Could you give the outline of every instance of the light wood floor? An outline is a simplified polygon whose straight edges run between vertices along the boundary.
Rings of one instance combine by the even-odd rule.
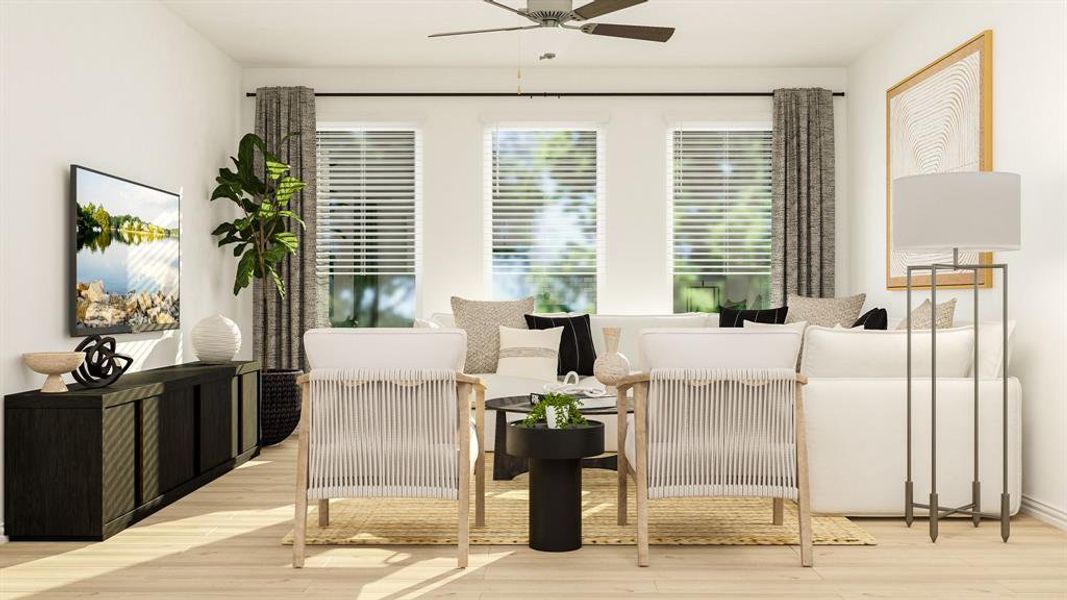
[[[909,531],[900,520],[864,520],[860,523],[880,541],[876,547],[815,547],[815,568],[801,569],[796,547],[652,547],[652,567],[636,568],[634,547],[589,547],[564,555],[539,553],[522,546],[473,546],[470,567],[463,572],[455,568],[453,547],[310,547],[305,569],[290,569],[291,548],[279,543],[292,524],[294,442],[289,441],[131,528],[103,543],[11,543],[0,546],[0,597],[199,598],[405,598],[428,597],[474,598],[759,597],[984,597],[1067,598],[1067,534],[1024,515],[1014,519],[1011,543],[1003,544],[992,521],[977,529],[965,522],[947,522],[937,545],[929,543],[923,523]]]

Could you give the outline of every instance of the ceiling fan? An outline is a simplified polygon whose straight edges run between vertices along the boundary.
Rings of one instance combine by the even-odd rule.
[[[517,9],[494,0],[483,0],[489,4],[519,15],[535,23],[535,25],[442,33],[433,34],[428,37],[441,37],[505,31],[514,31],[544,28],[561,28],[581,31],[586,34],[660,42],[667,42],[674,33],[675,28],[597,23],[572,25],[571,22],[581,22],[646,2],[648,0],[594,0],[578,8],[573,8],[573,0],[527,0],[526,10]]]

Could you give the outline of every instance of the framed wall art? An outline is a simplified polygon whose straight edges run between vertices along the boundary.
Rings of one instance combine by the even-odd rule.
[[[889,89],[886,95],[886,280],[888,289],[906,290],[907,266],[952,262],[951,251],[937,252],[896,251],[892,246],[891,215],[892,182],[895,178],[911,175],[945,172],[988,171],[993,169],[992,135],[992,31],[986,30]],[[951,271],[938,273],[938,287],[973,286],[973,272]],[[992,252],[961,252],[960,263],[992,263]],[[929,274],[915,274],[913,278],[913,288],[929,287]],[[991,271],[983,270],[980,275],[979,287],[992,287]]]

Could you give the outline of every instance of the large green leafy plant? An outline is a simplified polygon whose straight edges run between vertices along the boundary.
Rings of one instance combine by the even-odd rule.
[[[240,208],[243,215],[233,221],[221,223],[212,233],[220,238],[218,242],[219,247],[233,245],[233,256],[239,259],[233,290],[235,296],[255,279],[269,279],[276,293],[284,299],[287,287],[277,270],[286,257],[295,253],[298,247],[298,238],[292,230],[294,226],[304,227],[303,221],[289,208],[292,197],[307,185],[289,174],[290,167],[268,150],[264,140],[250,132],[240,140],[237,157],[231,157],[235,168],[221,168],[210,200],[228,199]],[[261,297],[263,319],[266,320],[267,308],[271,296],[265,289]],[[268,336],[263,336],[261,356],[267,356]],[[263,161],[257,165],[257,152]]]

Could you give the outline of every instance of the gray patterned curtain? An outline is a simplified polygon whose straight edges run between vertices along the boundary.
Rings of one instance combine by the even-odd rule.
[[[300,243],[296,254],[287,257],[279,269],[287,291],[286,297],[281,298],[270,283],[256,280],[254,286],[254,344],[264,368],[307,368],[302,341],[303,333],[319,323],[319,302],[315,267],[316,203],[316,135],[315,100],[313,89],[304,87],[264,87],[256,90],[255,133],[265,141],[268,149],[291,167],[291,174],[307,184],[293,199],[290,208],[307,224],[304,230],[293,224]],[[266,310],[262,301],[264,292],[268,294]]]
[[[833,99],[831,91],[819,88],[775,90],[773,100],[773,211],[772,228],[773,242],[771,292],[773,306],[781,306],[788,294],[816,297],[834,297],[835,261],[835,188]]]

